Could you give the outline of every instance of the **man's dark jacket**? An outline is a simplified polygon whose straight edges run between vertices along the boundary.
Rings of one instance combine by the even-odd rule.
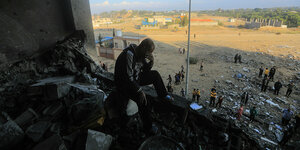
[[[117,90],[122,91],[129,92],[126,94],[137,94],[141,89],[139,83],[140,75],[148,71],[152,68],[153,64],[153,57],[152,60],[148,63],[145,58],[144,61],[138,65],[137,66],[137,61],[135,51],[137,45],[133,44],[131,44],[126,48],[124,49],[118,57],[115,64],[115,69],[114,76],[115,84],[117,88]]]

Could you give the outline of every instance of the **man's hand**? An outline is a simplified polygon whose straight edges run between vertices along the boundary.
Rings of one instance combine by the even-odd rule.
[[[147,105],[147,101],[145,93],[141,90],[142,91],[139,91],[137,95],[138,99],[139,100],[141,104],[146,105]]]

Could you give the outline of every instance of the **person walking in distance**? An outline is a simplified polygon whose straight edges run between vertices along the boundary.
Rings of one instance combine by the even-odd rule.
[[[264,74],[264,78],[267,78],[269,73],[269,69],[267,68],[266,67]]]
[[[276,74],[276,70],[275,66],[271,68],[269,74],[270,79],[273,83],[275,72]]]
[[[263,78],[261,86],[261,92],[263,92],[265,88],[266,78]]]
[[[216,107],[218,107],[218,104],[220,108],[223,100],[223,96],[221,96],[218,98],[218,102],[216,103]]]
[[[293,90],[294,86],[294,84],[293,83],[289,83],[288,86],[286,94],[287,97],[291,97],[290,96]]]
[[[169,75],[167,81],[168,79],[168,85],[171,85],[172,84],[172,80],[171,75]]]
[[[237,118],[239,121],[243,113],[244,108],[242,103],[240,107],[238,110],[237,114]]]
[[[239,54],[237,53],[234,57],[234,63],[237,63]]]
[[[192,96],[192,101],[195,101],[196,95],[197,94],[196,89],[193,89]]]
[[[215,101],[217,94],[215,89],[214,88],[211,92],[210,97],[211,95],[210,99],[210,103],[209,106],[214,106],[215,105]]]
[[[200,95],[200,90],[198,88],[196,92],[198,93],[196,93],[197,103],[199,103]]]
[[[271,79],[267,77],[265,87],[264,85],[264,90],[263,90],[265,93],[268,88],[268,85],[270,80]]]
[[[262,66],[259,68],[259,78],[261,78],[264,70]]]
[[[253,106],[250,110],[250,122],[254,121],[256,114],[257,116],[257,111],[255,106]]]
[[[203,61],[201,61],[200,67],[200,71],[203,71]]]
[[[274,89],[274,94],[277,95],[278,95],[280,90],[282,86],[281,82],[278,80],[279,81],[275,82],[274,87],[275,91]]]

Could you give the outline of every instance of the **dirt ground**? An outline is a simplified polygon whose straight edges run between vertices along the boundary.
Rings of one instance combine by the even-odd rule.
[[[249,67],[253,75],[257,72],[260,65],[271,68],[273,66],[277,66],[277,71],[275,78],[282,74],[281,78],[287,79],[292,78],[294,72],[286,68],[285,64],[278,60],[285,60],[289,57],[299,60],[300,58],[300,35],[297,30],[272,28],[263,28],[258,30],[254,30],[233,28],[229,28],[221,26],[191,26],[191,38],[190,57],[197,57],[200,61],[195,65],[190,65],[190,71],[189,94],[191,94],[191,90],[194,88],[202,90],[202,94],[205,98],[209,93],[209,89],[215,84],[215,80],[221,81],[230,79],[233,75],[229,67],[231,67],[235,70],[240,70],[244,67]],[[141,35],[146,35],[154,40],[156,45],[156,50],[154,51],[155,61],[153,69],[158,70],[161,74],[166,84],[169,73],[174,78],[175,73],[181,71],[180,66],[183,65],[186,69],[186,55],[179,54],[178,49],[185,47],[187,50],[187,41],[188,37],[186,33],[187,28],[180,28],[179,31],[175,32],[169,29],[149,30],[140,30],[134,29],[134,22],[127,22],[121,25],[113,25],[103,27],[105,28],[119,28],[122,26],[123,32],[130,32],[137,33]],[[259,65],[254,66],[250,66],[242,64],[236,64],[232,63],[233,57],[237,53],[241,53],[244,62],[250,61],[250,60],[255,62]],[[109,71],[113,72],[114,65],[114,61],[104,58],[100,58],[101,61],[107,64]],[[174,87],[174,93],[179,94],[180,90],[185,87],[184,83]],[[199,69],[201,60],[204,60],[204,71],[200,73]],[[223,56],[232,59],[228,62],[218,58]],[[296,70],[300,70],[300,68],[295,67]],[[194,33],[196,36],[194,39]]]

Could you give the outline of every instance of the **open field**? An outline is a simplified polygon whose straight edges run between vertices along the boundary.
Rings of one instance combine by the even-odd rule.
[[[199,58],[199,62],[202,60],[204,61],[204,72],[199,72],[199,63],[194,65],[190,65],[190,89],[196,88],[203,89],[203,97],[208,97],[209,95],[208,90],[215,84],[215,80],[222,81],[228,80],[232,78],[233,74],[232,70],[241,71],[243,67],[247,67],[251,70],[252,76],[256,75],[260,65],[271,68],[273,66],[277,66],[277,76],[287,84],[289,80],[293,78],[294,71],[299,71],[300,68],[296,66],[288,66],[287,62],[292,58],[296,60],[300,60],[300,33],[299,29],[264,28],[256,30],[229,28],[221,26],[191,26],[191,43],[190,56]],[[134,25],[138,23],[138,21],[127,21],[122,24],[105,26],[105,28],[119,28],[123,29],[123,32],[128,32],[142,35],[146,35],[154,40],[156,44],[156,50],[154,51],[155,59],[154,69],[158,70],[166,81],[169,74],[174,77],[175,73],[179,71],[182,64],[186,67],[185,59],[187,57],[178,53],[178,48],[186,47],[188,38],[186,34],[187,28],[179,28],[179,31],[175,32],[170,29],[142,30],[134,29]],[[246,64],[248,61],[255,62],[255,65],[241,64],[232,64],[233,56],[237,53],[242,54],[243,60]],[[114,65],[114,61],[103,58],[99,59],[108,65],[109,71],[113,72]],[[184,88],[184,84],[174,87],[175,94],[179,94],[180,89]],[[228,20],[224,17],[220,17],[216,19]],[[287,67],[291,68],[294,70],[287,69]],[[196,38],[194,38],[194,34],[196,34]],[[281,34],[275,34],[279,32]]]

